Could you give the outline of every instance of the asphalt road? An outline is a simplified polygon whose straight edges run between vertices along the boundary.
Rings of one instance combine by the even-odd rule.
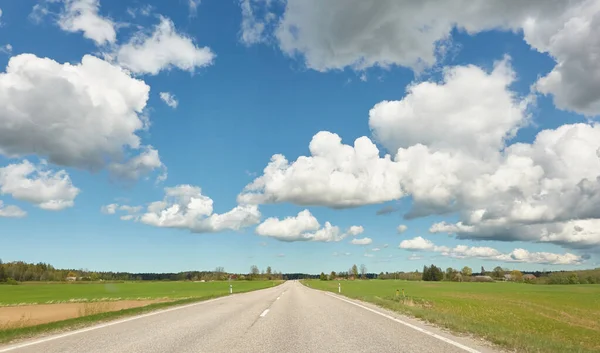
[[[361,302],[350,300],[345,297],[308,288],[295,281],[289,281],[277,287],[231,296],[125,319],[80,330],[23,342],[10,346],[0,346],[0,352],[22,353],[39,352],[55,353],[86,352],[109,353],[123,352],[132,353],[239,352],[288,352],[292,353],[331,352],[373,353],[380,352],[495,352],[490,348],[466,337],[456,337],[397,314]]]

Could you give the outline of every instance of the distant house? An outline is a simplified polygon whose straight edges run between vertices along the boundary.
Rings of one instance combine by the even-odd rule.
[[[504,274],[504,281],[511,281],[512,279],[512,274]]]
[[[67,278],[66,276],[66,281],[76,281],[77,279],[77,277],[72,276],[68,276]]]
[[[523,280],[535,280],[537,277],[535,275],[531,274],[526,274],[523,276]]]
[[[484,276],[478,275],[480,276],[474,276],[472,277],[472,281],[477,282],[494,282],[493,278],[489,276]]]

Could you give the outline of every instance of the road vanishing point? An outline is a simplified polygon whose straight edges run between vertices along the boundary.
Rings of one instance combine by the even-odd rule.
[[[318,352],[354,353],[417,352],[480,353],[497,352],[494,348],[477,340],[466,337],[458,337],[418,321],[373,305],[349,299],[343,296],[306,287],[297,281],[288,281],[278,286],[251,292],[232,295],[112,321],[82,329],[0,347],[0,352],[23,353],[43,352],[48,353],[114,353],[121,352],[132,353],[243,352],[307,353]]]

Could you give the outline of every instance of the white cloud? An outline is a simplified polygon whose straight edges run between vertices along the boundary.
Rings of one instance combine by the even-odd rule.
[[[136,33],[129,42],[119,47],[115,53],[107,54],[107,56],[113,58],[122,66],[138,74],[149,74],[156,75],[161,71],[176,68],[186,71],[193,72],[198,68],[204,67],[212,64],[215,56],[209,47],[198,47],[190,37],[176,31],[174,24],[169,18],[161,17],[160,22],[154,29],[152,34],[141,32]]]
[[[515,76],[506,59],[497,63],[490,74],[475,66],[457,67],[446,70],[443,83],[424,82],[410,86],[408,95],[402,101],[383,101],[370,110],[370,125],[376,138],[390,151],[397,154],[393,161],[389,154],[382,158],[375,144],[367,137],[357,138],[353,147],[342,144],[338,135],[323,131],[316,134],[309,145],[311,157],[300,157],[291,164],[281,155],[274,155],[261,176],[248,185],[240,195],[238,200],[250,203],[267,203],[290,202],[302,205],[321,205],[338,208],[380,203],[401,198],[408,190],[427,210],[449,204],[452,190],[458,183],[463,174],[470,173],[480,161],[504,146],[505,139],[512,136],[527,120],[525,109],[527,101],[520,101],[507,89]],[[456,124],[461,124],[461,129],[455,129]],[[440,103],[431,105],[431,99]]]
[[[253,203],[273,203],[290,202],[301,205],[322,205],[336,208],[353,207],[369,204],[374,204],[398,198],[404,195],[400,185],[402,171],[400,165],[392,161],[390,155],[379,158],[379,151],[373,142],[366,137],[362,137],[356,140],[353,146],[342,144],[339,136],[329,132],[321,131],[314,136],[309,146],[311,157],[300,156],[295,162],[289,163],[282,154],[274,155],[261,176],[245,187],[244,191],[238,197],[238,202]]]
[[[351,226],[348,230],[348,235],[352,236],[356,236],[361,234],[364,232],[364,228],[361,226]]]
[[[148,122],[143,113],[148,98],[149,86],[142,81],[133,78],[122,69],[96,57],[85,54],[80,64],[62,64],[47,58],[40,58],[32,54],[21,54],[11,58],[5,72],[0,74],[0,153],[8,157],[17,157],[32,154],[48,159],[50,163],[95,171],[105,168],[109,163],[122,163],[124,150],[134,152],[141,148],[138,132],[147,128]]]
[[[188,4],[189,12],[190,17],[195,17],[197,14],[197,9],[201,2],[201,0],[188,0]]]
[[[303,210],[295,217],[287,217],[283,220],[273,217],[267,219],[255,228],[256,233],[262,236],[271,237],[278,240],[287,242],[300,241],[331,242],[336,242],[345,238],[353,229],[355,230],[362,227],[352,226],[347,233],[342,233],[338,226],[333,226],[328,222],[322,227],[316,218],[307,210]]]
[[[366,238],[356,238],[352,239],[350,243],[354,245],[368,245],[372,243],[372,239],[368,237],[364,237]]]
[[[240,201],[255,203],[271,203],[290,202],[302,205],[319,205],[337,208],[358,206],[395,200],[407,195],[411,196],[412,206],[404,218],[412,218],[456,212],[460,219],[456,225],[441,223],[432,226],[431,231],[456,233],[459,238],[533,241],[546,241],[572,248],[600,245],[600,235],[589,222],[600,222],[600,125],[593,123],[570,124],[539,132],[533,143],[509,143],[510,138],[529,121],[526,107],[532,102],[527,98],[521,100],[507,87],[516,78],[506,59],[497,63],[492,72],[486,73],[474,66],[448,69],[442,82],[434,84],[427,82],[412,85],[409,93],[402,101],[380,103],[371,112],[371,118],[378,117],[373,131],[389,149],[396,148],[395,155],[381,158],[375,144],[365,136],[357,139],[354,147],[342,144],[338,135],[323,131],[315,135],[310,145],[311,156],[302,156],[290,164],[282,155],[275,155],[261,176],[248,185],[238,197]],[[462,85],[479,87],[486,95],[474,100],[462,97],[460,93],[472,88],[458,89]],[[428,100],[441,103],[425,105],[418,102],[427,91]],[[456,129],[446,124],[457,116],[463,117],[455,121]],[[460,101],[460,106],[452,107],[443,102]],[[573,232],[575,226],[586,230]],[[447,128],[435,130],[438,124]],[[439,105],[447,108],[438,111]]]
[[[371,249],[371,251],[376,252],[382,250],[379,248],[375,248]]]
[[[338,253],[340,252],[335,252],[331,255],[334,256],[349,256],[352,254],[348,252],[344,252]]]
[[[11,55],[13,50],[13,48],[11,44],[7,44],[3,46],[0,46],[0,53],[5,53],[3,54]]]
[[[121,205],[114,203],[113,204],[105,205],[101,207],[101,212],[105,214],[114,214],[118,211],[123,211],[129,214],[120,218],[124,220],[130,220],[136,217],[143,208],[142,206],[137,206]]]
[[[443,256],[458,258],[475,258],[508,262],[518,262],[557,265],[574,265],[579,264],[584,261],[583,257],[569,253],[559,254],[544,252],[530,252],[524,249],[516,249],[509,253],[504,254],[496,249],[489,247],[472,247],[464,245],[458,245],[454,248],[450,248],[446,246],[437,246],[429,240],[420,237],[416,237],[410,240],[405,240],[400,244],[400,248],[407,250],[429,251],[439,253]]]
[[[389,245],[390,244],[385,244],[384,243],[383,248],[387,248]]]
[[[270,28],[277,18],[273,13],[268,10],[272,0],[239,0],[242,15],[242,19],[240,33],[240,40],[244,45],[249,45],[268,41],[266,30]]]
[[[46,169],[43,165],[35,165],[26,160],[18,164],[11,164],[4,167],[0,168],[0,191],[3,195],[9,194],[15,199],[30,202],[45,210],[60,210],[74,206],[74,200],[80,191],[78,188],[74,187],[67,173],[63,170],[54,172]]]
[[[411,254],[407,259],[413,261],[414,261],[422,259],[422,256],[419,255],[415,253]]]
[[[404,240],[400,243],[399,248],[410,250],[432,250],[435,246],[432,242],[419,236],[409,240]]]
[[[404,233],[408,228],[406,225],[399,225],[397,228],[397,232],[400,234]]]
[[[369,253],[366,253],[362,256],[367,257],[374,257],[374,255]]]
[[[502,148],[506,139],[514,136],[518,128],[527,122],[525,110],[527,101],[521,102],[508,88],[514,81],[516,77],[507,59],[495,63],[494,69],[489,74],[477,66],[458,66],[445,69],[442,82],[424,82],[408,85],[406,97],[398,101],[383,101],[375,105],[369,112],[369,124],[375,139],[384,145],[388,151],[396,151],[400,148],[407,148],[420,144],[425,145],[434,150],[455,151],[471,155],[476,154],[487,155]]]
[[[1,199],[0,201],[0,217],[9,218],[20,218],[24,217],[28,214],[27,213],[17,206],[13,205],[5,205],[3,201]]]
[[[116,36],[115,23],[109,18],[100,16],[98,13],[100,5],[98,0],[64,0],[64,9],[60,14],[58,20],[58,24],[62,30],[70,32],[83,32],[84,37],[95,41],[97,45],[111,44],[116,42]]]
[[[238,205],[226,213],[218,214],[213,212],[213,199],[203,195],[200,188],[192,185],[180,185],[165,188],[165,196],[163,200],[150,203],[147,207],[146,212],[133,218],[145,224],[158,227],[185,229],[195,233],[207,233],[231,230],[235,231],[259,223],[261,215],[257,207],[252,205]]]
[[[109,165],[108,168],[112,176],[120,180],[131,181],[138,180],[141,176],[146,175],[157,169],[163,169],[163,174],[158,177],[160,182],[166,180],[166,168],[161,161],[157,150],[156,150],[151,146],[143,146],[143,152],[123,163],[118,163],[114,162]]]
[[[600,63],[597,58],[600,50],[600,37],[596,34],[600,33],[600,3],[593,0],[575,2],[557,17],[541,17],[528,19],[523,26],[525,40],[534,48],[541,52],[545,52],[554,58],[557,64],[551,72],[537,81],[535,88],[541,93],[553,95],[554,104],[560,109],[569,110],[590,116],[600,115]]]
[[[539,52],[547,53],[557,62],[551,73],[539,80],[536,87],[540,92],[553,94],[556,107],[592,116],[600,114],[600,64],[597,59],[597,53],[600,48],[600,40],[596,34],[600,29],[600,4],[594,0],[556,1],[536,0],[524,2],[513,1],[509,3],[480,0],[459,0],[440,4],[434,0],[412,1],[383,0],[379,1],[347,0],[322,1],[316,0],[288,0],[283,14],[277,19],[262,17],[253,14],[268,12],[268,6],[260,1],[242,1],[244,33],[248,33],[249,43],[268,42],[273,38],[285,54],[302,58],[307,67],[318,71],[339,70],[349,67],[360,71],[375,66],[386,68],[395,65],[412,68],[417,72],[438,64],[454,49],[451,34],[454,28],[472,35],[489,30],[501,30],[522,33],[526,43]]]
[[[160,92],[160,99],[164,101],[168,106],[174,109],[177,108],[179,102],[178,101],[175,97],[174,95],[169,92]]]

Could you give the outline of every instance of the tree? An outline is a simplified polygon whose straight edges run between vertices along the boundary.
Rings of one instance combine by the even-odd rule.
[[[266,270],[266,274],[269,275],[273,274],[272,273],[272,269],[271,266],[268,266]]]
[[[365,279],[366,273],[367,273],[367,269],[365,265],[363,264],[361,264],[360,267],[361,278],[364,279]]]
[[[481,275],[485,275],[485,270],[483,266],[481,268]]]
[[[334,271],[333,270],[330,274],[330,280],[334,280],[336,277],[336,272]]]
[[[257,266],[256,265],[252,265],[250,270],[251,278],[254,279],[259,275],[259,270]]]
[[[494,268],[493,273],[493,277],[499,279],[504,277],[504,270],[499,266],[498,266]]]
[[[6,272],[3,265],[1,258],[0,261],[0,282],[6,282],[7,278]]]
[[[523,274],[518,270],[514,270],[512,271],[511,272],[511,276],[513,281],[515,281],[519,282],[523,280]]]
[[[446,280],[453,280],[453,279],[455,275],[456,270],[450,267],[449,266],[446,270],[445,277]]]
[[[461,274],[466,277],[471,277],[472,275],[472,269],[470,267],[466,266],[461,270]],[[483,267],[482,268],[483,270]]]
[[[354,264],[351,269],[352,276],[353,275],[356,279],[358,276],[358,267]]]
[[[438,267],[432,264],[430,267],[424,266],[422,279],[425,281],[439,281],[443,280],[444,276],[444,273],[441,268]]]
[[[326,281],[327,279],[327,277],[324,272],[321,272],[320,276],[320,280],[322,281]]]

